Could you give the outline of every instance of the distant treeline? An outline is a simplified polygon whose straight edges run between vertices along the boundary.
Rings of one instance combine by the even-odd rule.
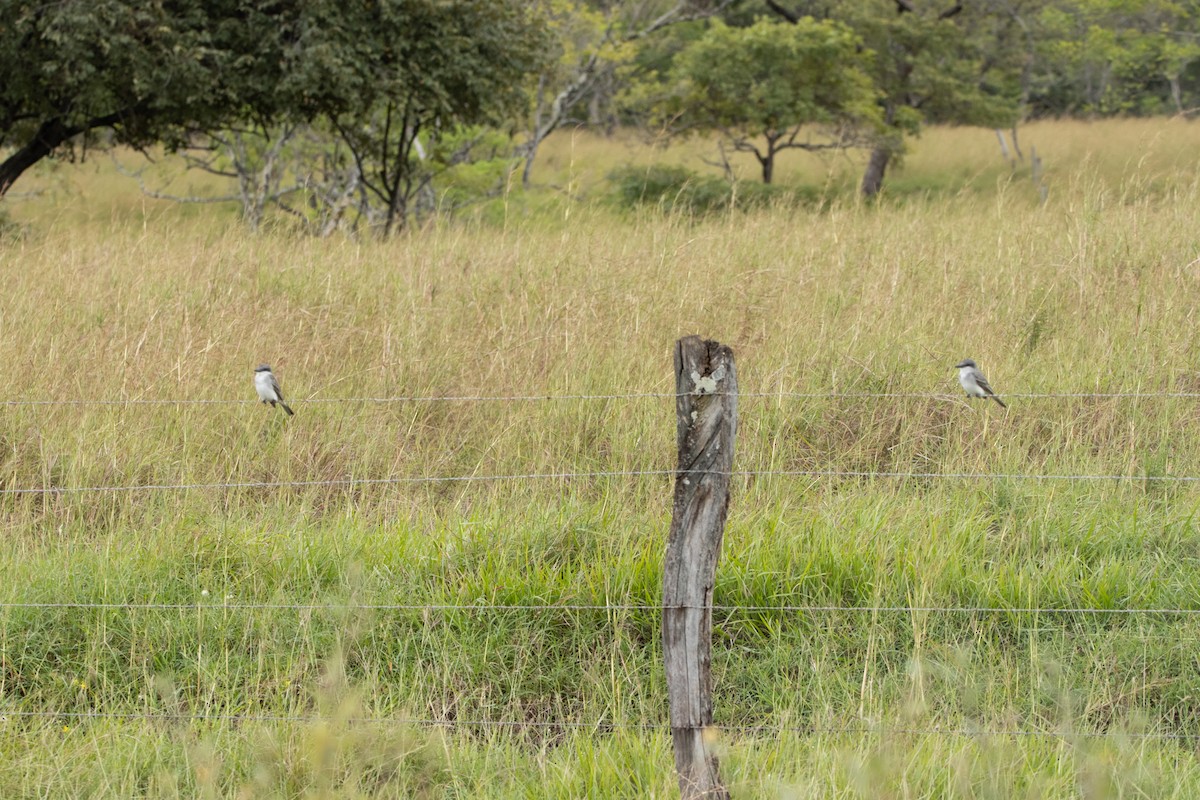
[[[857,148],[870,153],[860,190],[874,196],[909,138],[930,122],[1006,128],[1042,116],[1185,114],[1200,106],[1200,0],[551,0],[379,0],[346,4],[340,0],[145,3],[138,0],[65,0],[55,3],[0,0],[0,199],[26,170],[47,158],[77,158],[114,143],[184,152],[192,166],[228,179],[251,227],[276,209],[318,235],[362,226],[385,234],[421,217],[508,191],[516,181],[529,186],[540,143],[563,124],[639,127],[657,141],[697,134],[715,135],[729,176],[731,152],[749,153],[760,163],[762,183],[772,183],[779,152]]]

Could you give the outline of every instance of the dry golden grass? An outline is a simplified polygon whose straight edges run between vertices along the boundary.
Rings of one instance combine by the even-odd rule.
[[[38,426],[37,446],[23,440],[30,430],[9,431],[15,451],[38,454],[10,469],[14,484],[41,480],[58,467],[82,483],[209,481],[232,475],[286,478],[430,473],[453,465],[483,472],[556,470],[575,463],[669,466],[669,439],[642,413],[630,419],[624,402],[590,407],[579,430],[581,405],[305,405],[309,399],[406,395],[506,395],[661,391],[669,389],[668,353],[675,337],[697,331],[735,346],[747,390],[774,392],[889,391],[954,393],[952,364],[965,354],[977,358],[1002,392],[1187,389],[1193,385],[1195,242],[1191,236],[1195,183],[1186,175],[1168,186],[1147,167],[1113,189],[1094,177],[1091,157],[1054,182],[1055,201],[1042,208],[1028,185],[1004,184],[991,193],[875,209],[847,202],[825,213],[787,210],[693,222],[653,215],[618,226],[604,211],[577,207],[563,226],[439,227],[389,242],[303,239],[284,234],[249,237],[235,225],[158,213],[142,221],[47,221],[7,250],[9,334],[0,345],[0,395],[27,399],[249,399],[249,371],[260,361],[272,362],[301,412],[269,468],[231,446],[264,424],[260,407],[40,408],[12,413],[71,425]],[[885,463],[970,470],[995,460],[977,453],[973,436],[941,444],[947,425],[983,414],[977,406],[895,403],[845,407],[812,447],[784,455],[786,467]],[[1034,403],[1028,412],[994,420],[1007,467],[1126,469],[1147,439],[1113,419],[1128,409],[1109,403],[1067,422],[1054,420],[1048,403]],[[769,431],[743,445],[751,464],[792,444]],[[1146,412],[1157,437],[1184,411],[1177,407]],[[1057,426],[1066,447],[1045,448],[1045,426]],[[1114,446],[1103,453],[1074,446],[1092,439]]]
[[[1021,126],[1018,133],[1024,161],[1018,163],[1020,180],[1027,180],[1032,149],[1041,158],[1051,188],[1060,191],[1074,178],[1089,176],[1114,189],[1132,179],[1177,182],[1180,177],[1196,174],[1195,147],[1200,134],[1197,123],[1183,119],[1126,119],[1091,122],[1074,120],[1038,121]],[[542,147],[535,178],[562,187],[595,188],[616,164],[679,164],[698,171],[718,174],[719,152],[714,140],[700,138],[654,146],[654,138],[627,131],[609,138],[583,131],[560,131]],[[991,192],[998,182],[1012,178],[1012,169],[1004,159],[994,132],[986,128],[928,128],[912,143],[899,168],[891,172],[886,190],[906,192],[927,188],[944,192]],[[821,156],[792,150],[781,155],[776,169],[777,183],[850,188],[856,186],[865,165],[865,152]],[[759,181],[760,169],[752,154],[730,154],[738,179]]]

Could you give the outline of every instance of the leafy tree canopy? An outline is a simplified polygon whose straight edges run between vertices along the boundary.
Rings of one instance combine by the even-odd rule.
[[[519,0],[458,0],[452,4],[435,0],[409,0],[348,6],[336,3],[318,4],[316,12],[305,17],[296,44],[306,57],[284,76],[284,84],[308,115],[325,114],[352,151],[366,187],[386,207],[384,233],[405,222],[410,201],[431,177],[425,154],[459,124],[501,123],[521,106],[529,75],[536,73],[553,50],[533,7]]]
[[[718,130],[734,148],[754,153],[762,166],[764,183],[771,183],[775,155],[785,148],[817,149],[844,145],[861,129],[879,124],[879,108],[870,78],[858,65],[869,57],[859,52],[859,40],[851,30],[835,22],[803,18],[791,26],[763,19],[744,29],[717,23],[675,59],[674,74],[678,82],[676,93],[666,109],[669,118],[686,130]],[[813,139],[813,127],[822,131]]]
[[[262,122],[280,118],[367,118],[378,103],[403,99],[425,119],[438,118],[445,124],[489,121],[520,95],[523,75],[544,47],[540,25],[520,0],[377,0],[373,2],[338,2],[331,0],[64,0],[55,3],[0,0],[0,145],[16,149],[0,166],[0,196],[25,169],[87,131],[111,126],[120,142],[136,145],[181,143],[191,131],[227,126],[243,120]]]

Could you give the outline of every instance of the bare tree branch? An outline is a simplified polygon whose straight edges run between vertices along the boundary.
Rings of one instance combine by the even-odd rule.
[[[115,152],[110,152],[110,158],[117,172],[122,175],[136,180],[142,193],[149,198],[170,200],[175,202],[204,204],[211,203],[236,202],[241,198],[235,194],[214,197],[184,196],[176,195],[149,188],[142,174],[145,168],[137,170],[131,170],[122,163]]]
[[[535,111],[536,124],[528,140],[517,148],[517,155],[526,161],[522,176],[522,184],[527,187],[531,181],[532,166],[541,142],[562,124],[567,114],[592,88],[600,73],[597,68],[605,47],[636,41],[670,25],[709,18],[736,4],[739,0],[716,0],[704,5],[694,0],[679,0],[672,8],[643,27],[625,33],[619,37],[614,35],[615,19],[610,17],[605,33],[577,74],[553,99],[544,119],[540,104]]]
[[[791,11],[783,6],[776,0],[766,0],[766,4],[768,8],[783,18],[788,22],[792,24],[798,24],[801,18],[799,14]]]
[[[956,2],[955,5],[939,13],[938,18],[940,20],[950,19],[962,11],[963,11],[964,7],[962,2]]]
[[[280,204],[282,198],[306,188],[303,181],[296,180],[285,186],[282,182],[287,168],[281,164],[284,147],[294,138],[298,127],[292,125],[276,129],[265,128],[212,131],[193,135],[187,148],[180,153],[186,169],[197,170],[236,181],[238,193],[214,196],[180,195],[161,188],[151,188],[143,175],[152,161],[139,170],[130,170],[112,153],[111,158],[119,173],[136,180],[144,196],[184,203],[240,202],[243,219],[253,230],[261,224],[268,204]]]

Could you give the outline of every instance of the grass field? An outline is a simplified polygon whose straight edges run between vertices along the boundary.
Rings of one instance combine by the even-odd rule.
[[[737,477],[714,600],[722,606],[805,606],[807,611],[725,609],[715,615],[716,720],[727,729],[715,737],[723,775],[736,797],[921,798],[1192,798],[1200,794],[1200,614],[1081,612],[1077,609],[1200,609],[1200,484],[1200,446],[1200,398],[1159,395],[1200,392],[1196,312],[1200,301],[1200,128],[1181,122],[1040,123],[1022,131],[1047,162],[1048,203],[1041,205],[1024,166],[1012,175],[988,130],[932,130],[916,143],[888,198],[866,206],[846,192],[825,211],[783,208],[702,218],[617,212],[599,198],[606,168],[630,157],[696,164],[700,142],[661,153],[568,132],[547,145],[539,179],[571,190],[503,200],[509,208],[381,242],[242,231],[231,209],[148,202],[103,162],[46,170],[18,186],[7,211],[25,231],[0,245],[0,400],[175,401],[171,403],[0,405],[0,489],[64,487],[60,493],[0,494],[0,797],[672,797],[675,788],[656,613],[660,584],[672,485],[664,474],[302,486],[296,482],[668,470],[674,467],[674,403],[661,397],[490,401],[368,400],[379,397],[616,395],[673,391],[670,354],[676,337],[695,332],[733,346],[743,393],[735,470],[971,474],[974,478],[757,475]],[[975,357],[1011,410],[961,400],[951,365]],[[251,369],[273,364],[297,416],[252,403]],[[853,186],[853,162],[829,172],[795,158],[782,179]],[[617,609],[495,609],[496,605],[615,605]],[[188,489],[70,492],[69,488],[191,485]],[[1137,397],[1019,397],[1029,393],[1144,393]]]

